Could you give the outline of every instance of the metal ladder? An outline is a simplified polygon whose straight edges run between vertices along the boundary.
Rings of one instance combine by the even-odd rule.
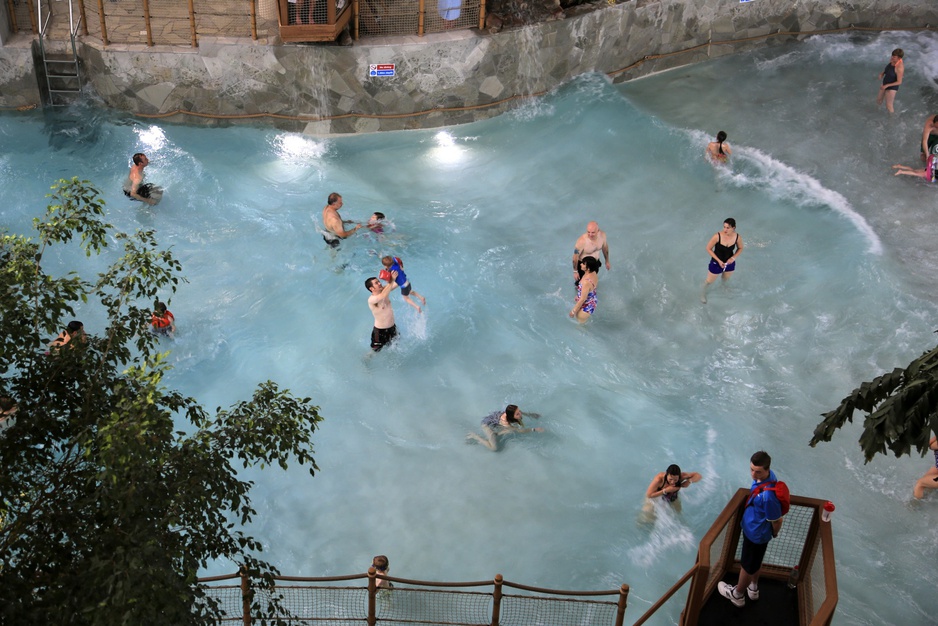
[[[39,38],[40,55],[42,60],[48,96],[48,104],[52,106],[63,106],[71,104],[80,96],[82,87],[80,71],[80,60],[77,54],[76,43],[77,32],[81,22],[81,15],[76,20],[73,13],[72,0],[68,0],[69,16],[69,31],[70,47],[63,53],[52,53],[47,51],[44,41],[49,29],[49,24],[53,15],[50,4],[47,10],[47,14],[43,19],[43,0],[38,0],[37,7],[40,25]]]

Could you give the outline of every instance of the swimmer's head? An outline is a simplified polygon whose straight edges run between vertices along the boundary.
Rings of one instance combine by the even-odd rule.
[[[938,124],[938,115],[935,115],[933,119],[932,118],[932,123],[934,124]]]
[[[680,481],[681,476],[682,472],[679,466],[675,464],[668,465],[666,472],[666,481],[673,485],[677,485]]]
[[[329,194],[327,198],[327,205],[334,205],[341,201],[342,197],[339,193],[334,192]]]
[[[158,315],[162,315],[166,313],[167,309],[166,304],[157,300],[154,304],[154,313]]]
[[[148,159],[144,153],[135,153],[132,158],[133,165],[138,165],[148,163]]]
[[[386,215],[380,212],[374,212],[369,221],[373,223],[373,222],[377,222],[386,219]]]
[[[727,134],[726,132],[722,130],[718,132],[716,136],[716,140],[721,143],[725,141],[727,138]]]
[[[73,320],[67,325],[66,330],[70,336],[71,335],[83,330],[83,325],[81,321]]]
[[[387,556],[383,555],[374,556],[372,565],[377,571],[382,572],[386,572],[389,568],[389,561]]]
[[[507,405],[505,410],[506,418],[509,423],[521,423],[521,418],[516,417],[520,412],[517,405],[510,404]]]
[[[393,264],[393,258],[390,256],[384,256],[381,260],[382,264],[387,268],[390,268]]]
[[[899,48],[896,49],[892,51],[892,55],[893,57],[897,57],[899,59],[903,59],[904,55],[904,53],[903,49]]]
[[[8,396],[2,396],[0,399],[0,412],[7,413],[11,411],[16,405],[12,398]]]
[[[724,220],[724,224],[734,229],[736,228],[736,222],[734,218],[727,218]]]
[[[600,260],[595,257],[589,256],[580,258],[580,264],[586,267],[587,270],[593,272],[597,272],[601,266]]]
[[[376,277],[370,277],[365,280],[365,286],[368,291],[372,291],[372,289],[375,283],[381,284],[379,279]]]

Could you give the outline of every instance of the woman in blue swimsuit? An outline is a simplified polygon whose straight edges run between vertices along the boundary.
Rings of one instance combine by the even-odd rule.
[[[904,71],[903,58],[904,52],[900,47],[893,51],[889,62],[882,73],[879,76],[882,80],[877,99],[877,105],[881,104],[885,101],[888,112],[893,114],[895,98],[903,79]]]
[[[594,257],[586,256],[579,260],[580,268],[584,272],[577,286],[577,293],[575,306],[569,313],[570,318],[575,317],[581,325],[589,319],[595,310],[598,300],[596,292],[598,281],[598,270],[600,266],[599,260]]]
[[[467,435],[467,440],[476,441],[493,451],[497,451],[497,437],[512,433],[543,432],[544,428],[525,428],[522,420],[523,416],[521,411],[516,405],[510,404],[502,411],[496,411],[483,418],[481,424],[485,439],[474,432]],[[539,414],[528,412],[531,417],[539,417]]]

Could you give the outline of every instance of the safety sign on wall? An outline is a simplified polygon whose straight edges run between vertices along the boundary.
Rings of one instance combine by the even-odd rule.
[[[395,64],[372,64],[370,66],[369,75],[372,77],[395,76]]]

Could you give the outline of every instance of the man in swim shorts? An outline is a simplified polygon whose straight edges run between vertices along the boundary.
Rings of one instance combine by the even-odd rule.
[[[927,118],[924,125],[921,146],[921,157],[922,163],[926,161],[927,156],[932,155],[938,156],[938,114]]]
[[[398,286],[393,278],[385,286],[377,277],[371,277],[365,280],[365,287],[371,294],[368,298],[368,304],[374,317],[374,326],[371,338],[371,349],[376,352],[380,351],[385,345],[392,341],[397,334],[393,310],[389,297],[392,290]]]
[[[607,271],[612,269],[609,262],[609,253],[606,235],[603,231],[599,229],[597,222],[592,221],[588,223],[586,232],[577,239],[573,255],[573,268],[575,284],[578,284],[583,273],[580,267],[580,260],[584,257],[592,257],[600,260],[600,251],[605,261]]]
[[[152,206],[158,201],[150,197],[154,186],[144,183],[145,174],[144,169],[149,163],[147,156],[142,153],[135,153],[132,158],[132,164],[127,178],[123,185],[123,191],[126,196],[134,200],[140,201]]]
[[[341,240],[349,237],[363,226],[356,223],[355,227],[348,231],[344,230],[344,224],[354,223],[351,221],[343,221],[337,210],[343,206],[342,196],[334,192],[327,197],[327,203],[322,212],[322,218],[324,229],[323,239],[330,247],[337,248],[341,242]]]

